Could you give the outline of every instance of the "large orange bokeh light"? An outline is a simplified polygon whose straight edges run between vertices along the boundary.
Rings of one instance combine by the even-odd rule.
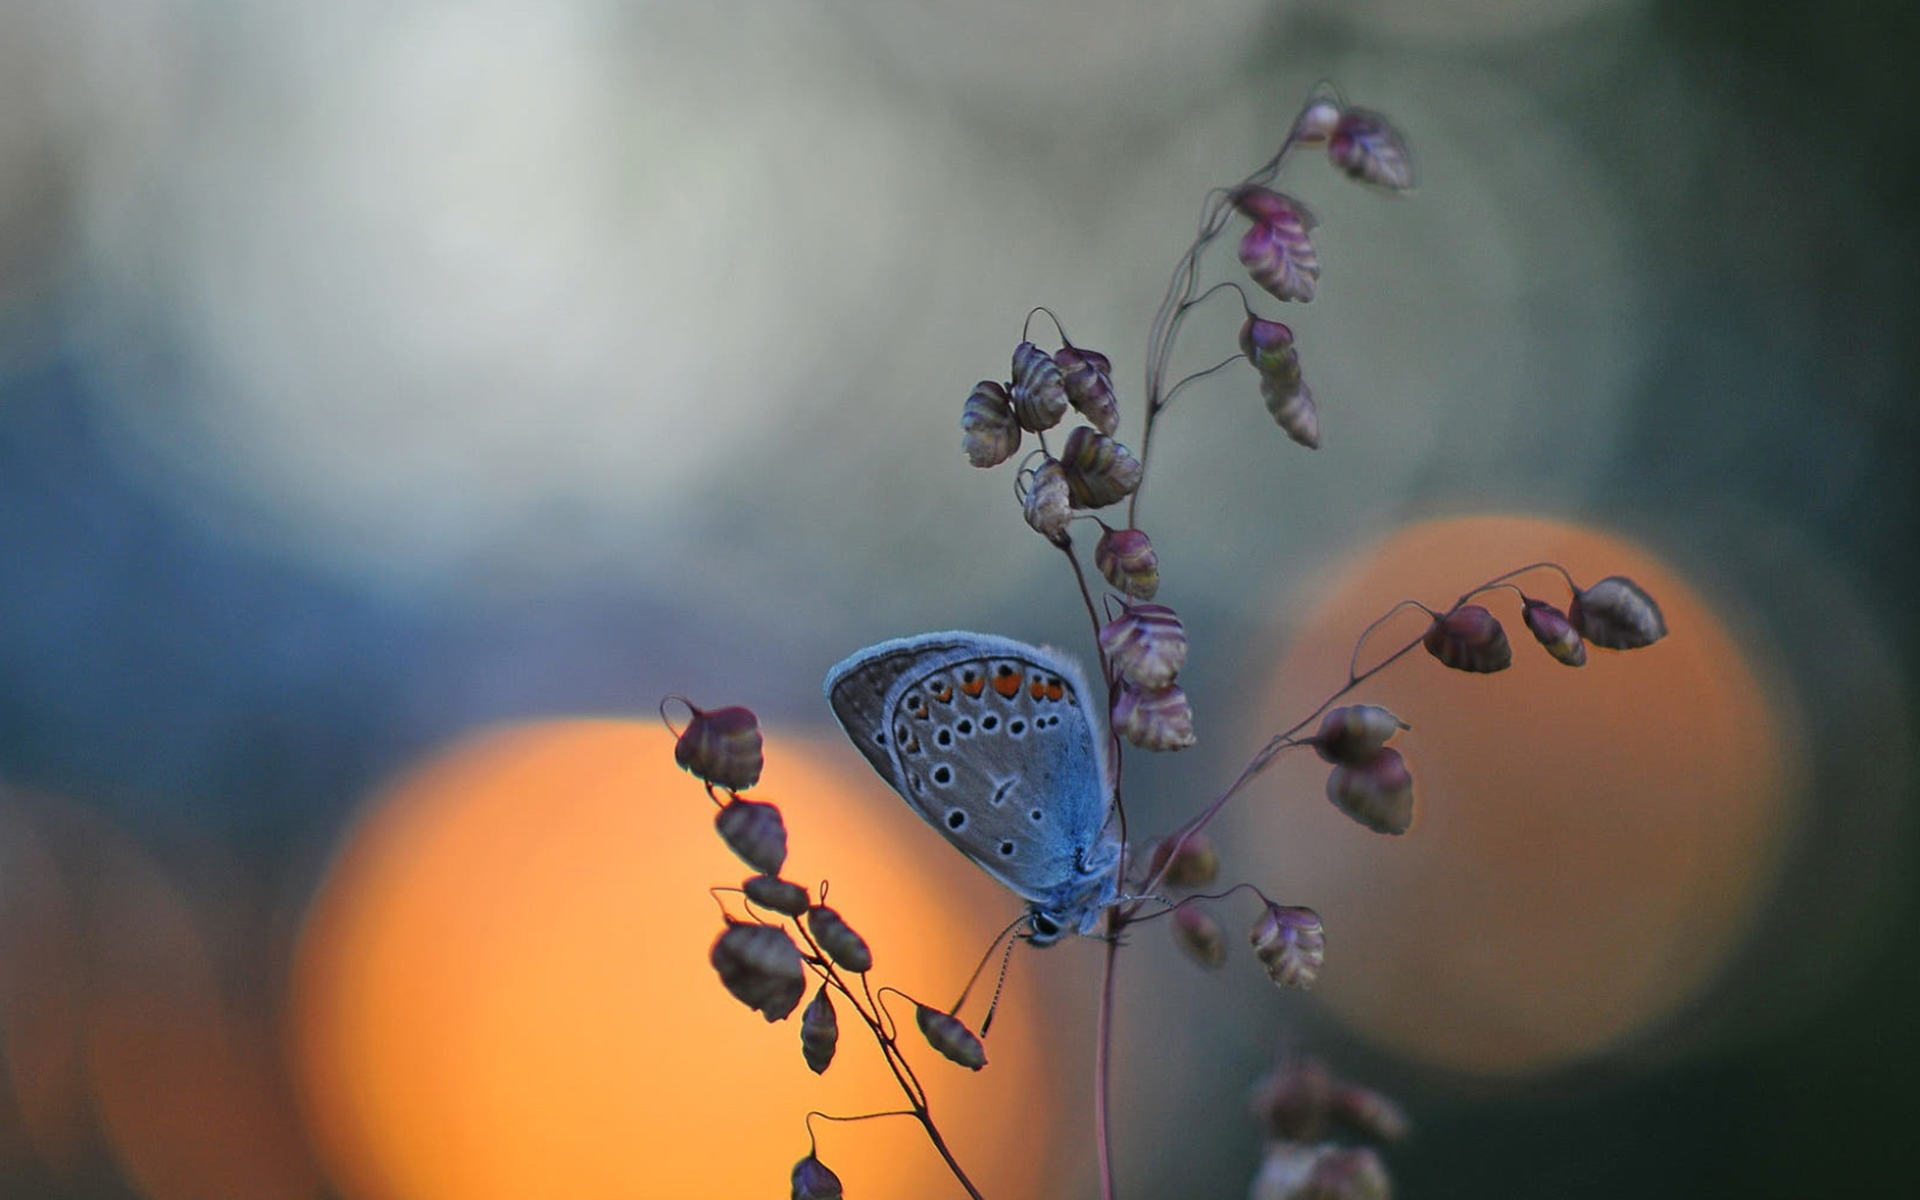
[[[528,1200],[537,1196],[666,1199],[781,1194],[793,1163],[807,1152],[806,1111],[849,1115],[904,1106],[868,1034],[842,1002],[840,1056],[823,1078],[807,1071],[798,1048],[798,1017],[772,1026],[725,994],[707,960],[722,921],[709,887],[735,885],[749,873],[713,835],[712,806],[697,783],[673,765],[671,736],[654,724],[581,720],[509,728],[470,740],[397,784],[353,835],[313,905],[296,961],[293,1043],[313,1136],[339,1188],[352,1200]],[[783,875],[812,887],[830,878],[833,902],[875,946],[874,980],[946,1006],[1013,904],[921,824],[851,753],[773,737],[765,777],[751,795],[783,807],[793,849]],[[1045,1145],[1055,1103],[1046,1046],[1036,1036],[1040,999],[1017,968],[988,1041],[989,1068],[973,1076],[910,1043],[945,1135],[988,1193],[1037,1196],[1051,1164],[1013,1146]],[[818,1123],[822,1156],[857,1194],[903,1197],[960,1195],[915,1124],[891,1118],[849,1126]],[[893,1001],[911,1037],[911,1014]]]
[[[1624,654],[1595,649],[1579,670],[1552,661],[1528,634],[1511,591],[1480,597],[1508,628],[1514,666],[1490,677],[1448,671],[1420,650],[1356,692],[1355,700],[1383,704],[1414,726],[1396,739],[1415,775],[1415,826],[1401,838],[1368,834],[1323,798],[1327,767],[1308,751],[1288,754],[1238,812],[1240,829],[1277,848],[1271,870],[1327,920],[1329,961],[1319,995],[1342,1020],[1371,1040],[1416,1060],[1479,1074],[1529,1074],[1589,1058],[1655,1030],[1707,987],[1743,943],[1772,887],[1790,825],[1794,752],[1751,660],[1707,602],[1670,569],[1631,543],[1574,526],[1535,519],[1480,517],[1412,526],[1375,547],[1320,595],[1259,707],[1260,729],[1284,728],[1345,677],[1354,640],[1369,621],[1406,597],[1444,607],[1466,587],[1536,560],[1560,562],[1584,585],[1610,574],[1628,574],[1658,597],[1672,633],[1655,646]],[[1406,613],[1369,644],[1362,668],[1423,630],[1423,618]],[[1567,588],[1553,572],[1533,572],[1517,581],[1533,595],[1565,607]]]

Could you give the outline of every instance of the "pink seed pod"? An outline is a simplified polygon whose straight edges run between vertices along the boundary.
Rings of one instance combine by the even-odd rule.
[[[1125,446],[1106,435],[1086,426],[1077,426],[1069,435],[1060,459],[1074,506],[1081,508],[1099,508],[1113,504],[1138,490],[1144,468]]]
[[[1435,618],[1424,639],[1425,647],[1431,655],[1450,668],[1473,673],[1491,673],[1506,669],[1512,662],[1511,648],[1501,625],[1491,612],[1479,605],[1463,605]]]
[[[923,1005],[917,1005],[916,1022],[929,1043],[940,1053],[955,1063],[974,1071],[980,1070],[987,1062],[982,1042],[956,1018]]]
[[[1030,342],[1022,342],[1013,354],[1013,381],[1010,394],[1014,414],[1020,426],[1028,431],[1041,432],[1058,424],[1068,407],[1062,372],[1053,358]]]
[[[830,907],[816,905],[806,911],[808,928],[813,938],[833,961],[843,969],[856,973],[865,973],[871,969],[873,961],[870,947],[850,926],[838,912]]]
[[[1271,295],[1282,301],[1309,303],[1315,295],[1320,266],[1316,251],[1308,234],[1309,224],[1302,209],[1283,218],[1256,222],[1243,237],[1238,248],[1239,257],[1252,279]]]
[[[678,765],[709,784],[736,791],[752,787],[759,779],[763,764],[763,742],[755,714],[743,707],[727,707],[709,711],[700,709],[688,703],[693,717],[676,741],[675,760]]]
[[[1342,113],[1339,104],[1330,97],[1317,97],[1301,112],[1294,125],[1292,135],[1295,145],[1310,146],[1322,144],[1333,134]]]
[[[1015,418],[1011,398],[1003,385],[994,381],[982,381],[976,385],[965,406],[961,422],[963,433],[962,447],[972,465],[979,468],[993,467],[1010,458],[1018,449],[1021,439],[1021,429]]]
[[[1577,591],[1568,612],[1570,623],[1590,642],[1608,649],[1627,650],[1645,647],[1663,638],[1668,633],[1664,617],[1654,599],[1637,584],[1623,576],[1611,576],[1586,589]]]
[[[1190,902],[1175,909],[1171,923],[1175,940],[1180,947],[1202,965],[1211,969],[1222,965],[1226,958],[1226,940],[1224,931],[1217,920],[1197,905]]]
[[[1239,344],[1243,354],[1262,376],[1292,374],[1297,376],[1299,371],[1297,353],[1294,348],[1294,337],[1288,325],[1249,314],[1240,331]]]
[[[1267,1136],[1297,1142],[1319,1142],[1329,1134],[1337,1083],[1324,1065],[1314,1060],[1299,1060],[1280,1064],[1256,1082],[1249,1094],[1250,1109]]]
[[[1390,1179],[1378,1152],[1369,1147],[1330,1146],[1315,1161],[1300,1195],[1318,1200],[1390,1200],[1392,1192]]]
[[[711,947],[710,960],[728,991],[749,1008],[761,1012],[769,1023],[786,1018],[798,1004],[804,992],[805,980],[801,956],[788,933],[776,926],[728,921],[728,927]]]
[[[843,1189],[840,1179],[814,1156],[811,1154],[796,1165],[792,1173],[791,1200],[843,1200]]]
[[[1588,661],[1585,642],[1566,614],[1550,604],[1527,597],[1523,602],[1523,619],[1532,634],[1554,659],[1566,665],[1576,667],[1582,666]]]
[[[1278,986],[1303,990],[1311,987],[1318,978],[1325,956],[1324,926],[1318,914],[1309,908],[1282,906],[1268,903],[1262,919],[1256,926],[1250,938],[1256,955],[1265,967],[1270,977]]]
[[[1228,194],[1229,202],[1252,223],[1294,225],[1310,230],[1316,221],[1306,206],[1292,197],[1263,186],[1247,184],[1234,188]]]
[[[1361,1136],[1375,1141],[1391,1143],[1403,1140],[1411,1131],[1411,1123],[1403,1109],[1386,1095],[1370,1089],[1338,1080],[1333,1087],[1331,1101],[1333,1119]]]
[[[1292,382],[1269,376],[1262,376],[1260,389],[1266,407],[1277,423],[1293,441],[1310,449],[1317,449],[1320,443],[1320,427],[1317,406],[1309,388],[1298,380],[1297,371]]]
[[[826,986],[822,983],[815,998],[803,1012],[800,1033],[803,1057],[808,1067],[816,1074],[823,1074],[834,1057],[839,1032],[836,1013]]]
[[[1321,1159],[1337,1149],[1332,1144],[1314,1144],[1275,1139],[1267,1144],[1261,1166],[1249,1191],[1249,1200],[1325,1200],[1316,1192],[1309,1191],[1314,1168]]]
[[[1146,691],[1123,685],[1114,703],[1111,713],[1112,728],[1129,742],[1139,748],[1154,751],[1176,751],[1196,744],[1191,709],[1184,692],[1177,684]]]
[[[1373,832],[1397,835],[1405,833],[1412,823],[1414,801],[1411,775],[1399,751],[1390,748],[1380,750],[1363,764],[1335,766],[1327,781],[1327,795],[1336,807]]]
[[[1112,385],[1110,361],[1103,354],[1069,345],[1055,352],[1053,358],[1061,372],[1068,402],[1102,433],[1112,436],[1119,426],[1119,411]]]
[[[1148,878],[1159,876],[1165,886],[1181,889],[1188,889],[1212,884],[1218,877],[1220,858],[1214,843],[1203,833],[1190,834],[1175,851],[1173,838],[1156,842],[1149,857]]]
[[[1138,529],[1106,529],[1096,544],[1094,555],[1097,568],[1109,584],[1122,593],[1136,600],[1150,600],[1157,592],[1159,577],[1157,555],[1147,535]]]
[[[1336,707],[1327,713],[1317,734],[1312,741],[1316,753],[1327,762],[1350,766],[1363,766],[1399,731],[1409,727],[1388,710],[1373,704]]]
[[[760,907],[792,917],[801,917],[811,905],[806,888],[772,875],[759,875],[747,879],[743,885],[743,892],[749,901]]]
[[[1071,491],[1065,471],[1058,459],[1046,458],[1025,480],[1026,490],[1023,499],[1023,516],[1031,527],[1057,545],[1065,545],[1068,540],[1067,528],[1072,517]]]
[[[742,860],[765,875],[777,875],[787,855],[787,835],[779,809],[774,805],[736,798],[716,813],[715,827],[722,839]]]
[[[1171,608],[1157,604],[1141,603],[1125,606],[1121,615],[1101,628],[1098,638],[1103,653],[1122,679],[1130,686],[1147,691],[1164,688],[1171,684],[1187,659],[1188,643],[1181,620]]]
[[[1337,169],[1358,181],[1390,191],[1403,192],[1412,188],[1414,181],[1412,163],[1402,138],[1382,115],[1362,109],[1350,108],[1342,113],[1327,142],[1329,159]]]

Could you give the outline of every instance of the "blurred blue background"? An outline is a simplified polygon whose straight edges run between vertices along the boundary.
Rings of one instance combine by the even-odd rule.
[[[146,1196],[74,1075],[32,1057],[123,968],[101,879],[156,871],[189,898],[229,1004],[270,1033],[303,900],[371,791],[447,739],[488,722],[561,713],[647,713],[667,691],[751,704],[772,722],[819,725],[823,668],[865,642],[958,625],[1063,641],[1081,635],[1070,579],[1015,515],[1004,478],[965,470],[955,422],[973,380],[1000,375],[1028,308],[1047,303],[1136,396],[1144,330],[1204,193],[1264,159],[1317,81],[1395,117],[1414,145],[1421,189],[1396,201],[1302,170],[1297,189],[1321,216],[1322,297],[1292,320],[1328,435],[1320,455],[1289,454],[1236,378],[1197,390],[1157,451],[1151,519],[1189,624],[1219,630],[1193,667],[1229,695],[1246,644],[1288,624],[1278,602],[1355,542],[1422,515],[1485,508],[1544,512],[1629,530],[1728,604],[1808,746],[1806,801],[1783,894],[1822,918],[1697,1002],[1683,1052],[1500,1086],[1435,1078],[1350,1046],[1351,1064],[1397,1076],[1424,1128],[1393,1160],[1404,1195],[1851,1196],[1907,1177],[1919,933],[1911,914],[1916,442],[1920,19],[1905,4],[1596,0],[754,2],[363,4],[15,0],[0,8],[0,892],[1,1194],[26,1197]],[[1209,1169],[1207,1186],[1238,1196],[1254,1160],[1250,1127]],[[1237,320],[1195,321],[1194,366],[1229,352]]]

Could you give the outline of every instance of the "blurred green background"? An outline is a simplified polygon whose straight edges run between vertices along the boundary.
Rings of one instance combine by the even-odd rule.
[[[1728,971],[1627,1049],[1523,1077],[1468,1077],[1397,1058],[1311,1009],[1233,1005],[1205,1068],[1238,1089],[1278,1046],[1313,1048],[1401,1094],[1421,1130],[1392,1160],[1403,1195],[1827,1197],[1894,1190],[1909,1180],[1920,926],[1913,920],[1912,719],[1920,307],[1920,18],[1909,5],[1543,0],[1069,0],[246,4],[222,0],[11,0],[0,8],[0,1034],[0,1195],[193,1200],[233,1194],[231,1180],[154,1195],[106,1090],[139,1086],[137,1061],[111,1086],[92,1056],[101,996],[155,1013],[175,991],[166,939],[116,922],[155,877],[182,892],[285,1119],[262,1160],[304,1162],[297,1092],[272,1052],[302,909],[371,794],[452,737],[489,723],[577,713],[647,714],[665,692],[750,704],[775,724],[822,727],[818,677],[855,646],[917,630],[966,626],[1070,645],[1084,636],[1069,580],[1013,513],[1004,479],[965,469],[955,423],[973,381],[1000,374],[1029,307],[1047,303],[1136,398],[1145,328],[1205,192],[1263,161],[1317,82],[1394,117],[1414,145],[1420,190],[1391,200],[1302,168],[1297,190],[1321,217],[1322,296],[1290,320],[1328,432],[1317,456],[1287,446],[1231,371],[1196,390],[1161,445],[1148,513],[1190,628],[1201,711],[1243,714],[1299,619],[1288,608],[1353,547],[1416,519],[1477,511],[1538,513],[1624,532],[1687,576],[1746,648],[1794,743],[1793,827],[1768,903]],[[1257,1156],[1253,1128],[1172,1088],[1134,1104],[1127,1194],[1242,1195]],[[1225,723],[1183,767],[1220,779],[1250,742]],[[1230,353],[1236,317],[1195,322],[1194,367]]]

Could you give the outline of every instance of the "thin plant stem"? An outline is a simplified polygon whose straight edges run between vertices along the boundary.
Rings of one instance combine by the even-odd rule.
[[[1116,1200],[1112,1152],[1110,1093],[1111,1089],[1111,1047],[1118,950],[1120,943],[1117,930],[1110,930],[1106,943],[1101,994],[1097,1023],[1095,1091],[1096,1152],[1102,1200]]]

